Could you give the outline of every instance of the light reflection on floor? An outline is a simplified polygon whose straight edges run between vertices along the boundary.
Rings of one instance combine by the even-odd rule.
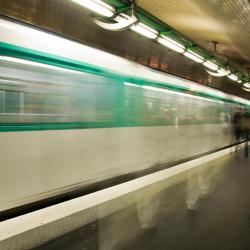
[[[108,204],[109,208],[119,207],[118,211],[85,227],[80,228],[41,247],[36,250],[52,249],[121,250],[138,250],[195,249],[250,249],[250,212],[249,208],[250,204],[249,196],[250,184],[250,161],[238,153],[227,156],[170,179],[143,189],[122,199]],[[103,211],[99,210],[100,218]]]

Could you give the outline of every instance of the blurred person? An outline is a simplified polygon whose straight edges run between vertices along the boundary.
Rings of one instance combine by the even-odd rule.
[[[234,141],[233,139],[235,146],[235,151],[239,150],[238,149],[238,147],[237,147],[241,140],[242,132],[242,123],[243,113],[241,108],[238,108],[234,114],[233,117],[232,122],[232,126],[234,137]]]
[[[248,142],[250,138],[249,139],[250,127],[250,113],[246,110],[248,109],[244,109],[244,111],[242,115],[242,117],[240,121],[240,127],[242,135],[243,139],[244,138],[245,142],[244,153],[245,151],[245,156],[248,157],[249,153],[249,151]]]

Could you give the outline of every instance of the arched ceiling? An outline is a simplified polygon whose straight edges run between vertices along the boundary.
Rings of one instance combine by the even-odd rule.
[[[209,51],[214,49],[212,41],[218,42],[218,53],[225,55],[232,61],[237,63],[246,68],[250,66],[250,0],[152,0],[138,0],[138,5],[150,13],[169,25],[177,31]]]
[[[92,20],[92,13],[83,8],[80,8],[72,2],[68,0],[0,0],[0,15],[16,19],[62,35],[83,43],[108,51],[153,68],[186,78],[222,91],[250,99],[250,93],[243,90],[240,85],[230,80],[225,77],[217,78],[207,74],[202,65],[195,63],[180,55],[166,49],[155,42],[135,34],[129,31],[113,32],[107,31],[97,27]],[[171,27],[180,33],[209,51],[214,50],[211,41],[218,41],[218,52],[229,57],[232,63],[236,62],[238,67],[245,68],[250,65],[250,3],[246,0],[136,0],[139,6]],[[110,2],[117,2],[117,0],[104,0]],[[118,0],[123,2],[128,2],[129,0]]]

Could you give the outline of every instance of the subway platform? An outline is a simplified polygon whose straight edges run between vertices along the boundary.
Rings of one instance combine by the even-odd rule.
[[[205,168],[210,168],[210,171],[206,172],[210,176],[208,188],[195,195],[203,184],[201,179],[197,172],[189,174],[188,180],[173,180],[172,186],[167,185],[163,188],[158,188],[158,192],[152,188],[144,193],[136,194],[148,198],[137,204],[131,204],[123,209],[107,217],[89,224],[43,245],[35,249],[37,250],[68,249],[76,250],[83,249],[93,250],[102,249],[136,250],[197,249],[233,249],[237,250],[250,249],[250,198],[249,194],[250,186],[250,159],[244,157],[243,150],[241,150],[237,153],[233,153],[223,158],[209,163]],[[187,210],[187,203],[188,199],[195,199],[195,205]]]
[[[213,181],[214,188],[208,193],[198,200],[195,208],[191,210],[186,208],[185,189],[185,184],[181,183],[160,195],[161,199],[158,205],[157,223],[151,228],[143,228],[138,218],[138,211],[136,207],[130,207],[108,218],[79,229],[36,249],[38,250],[67,249],[94,249],[151,250],[155,249],[159,250],[174,249],[233,249],[237,250],[244,249],[250,249],[250,198],[249,194],[250,186],[250,160],[243,157],[242,152],[238,152],[237,154],[233,154],[223,161],[218,161],[217,164],[225,164],[223,170],[217,175]],[[148,216],[152,216],[153,211],[147,210]],[[151,209],[155,209],[153,204]]]

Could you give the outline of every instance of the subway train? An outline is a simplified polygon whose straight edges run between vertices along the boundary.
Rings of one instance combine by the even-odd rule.
[[[120,176],[145,170],[216,149],[231,144],[230,118],[236,107],[250,106],[250,101],[197,84],[194,82],[148,68],[128,60],[73,41],[23,23],[2,18],[0,22],[0,154],[1,161],[0,190],[0,213],[5,211],[67,193]]]

